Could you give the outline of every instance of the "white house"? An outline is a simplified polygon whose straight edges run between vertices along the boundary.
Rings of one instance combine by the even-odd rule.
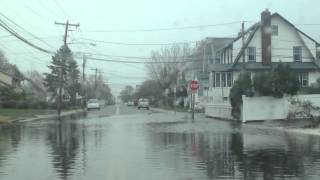
[[[230,43],[216,52],[214,56],[215,58],[208,66],[207,72],[210,73],[210,80],[209,95],[214,103],[229,103],[228,99],[230,90],[241,71],[244,69],[252,75],[259,71],[271,69],[277,66],[280,62],[288,64],[291,68],[297,72],[299,81],[301,87],[306,87],[315,82],[320,76],[319,61],[317,51],[319,47],[319,43],[296,27],[282,16],[277,13],[271,14],[267,9],[261,13],[261,21],[252,26],[244,32],[244,42],[241,34]]]
[[[204,102],[202,103],[210,102],[213,100],[208,98],[209,87],[211,86],[211,82],[209,80],[208,65],[213,64],[215,59],[215,55],[217,51],[221,49],[230,43],[235,38],[227,37],[209,37],[199,42],[198,43],[194,54],[192,54],[189,58],[195,60],[188,64],[185,70],[184,69],[185,75],[185,79],[187,82],[191,80],[197,79],[200,83],[200,87],[197,94],[196,95],[196,101],[199,102]],[[190,99],[190,91],[189,94],[189,98],[187,99]]]

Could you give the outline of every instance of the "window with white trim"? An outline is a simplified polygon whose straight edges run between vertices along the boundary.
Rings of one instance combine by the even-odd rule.
[[[248,53],[247,51],[248,57],[248,61],[251,62],[255,62],[256,60],[256,47],[248,47],[248,51],[247,49]]]
[[[216,85],[215,80],[215,74],[216,73],[212,72],[212,87],[215,87],[215,83]]]
[[[221,75],[221,77],[222,87],[226,87],[227,84],[226,79],[226,72],[222,72]]]
[[[296,75],[299,77],[297,77],[299,82],[299,86],[302,87],[307,87],[309,84],[309,76],[308,72],[300,72]]]
[[[232,87],[233,80],[232,73],[233,72],[227,72],[227,87]]]
[[[271,32],[272,36],[278,36],[278,25],[271,25]]]
[[[216,64],[221,64],[221,55],[218,53],[216,53],[215,56],[215,60]]]
[[[220,73],[215,73],[215,78],[216,82],[215,83],[216,87],[220,87]]]
[[[293,58],[294,62],[301,62],[302,60],[302,47],[300,46],[294,46],[293,49]]]

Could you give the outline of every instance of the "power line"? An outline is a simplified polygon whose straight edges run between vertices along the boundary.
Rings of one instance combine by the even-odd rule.
[[[38,0],[39,4],[43,7],[49,12],[52,13],[50,14],[54,16],[52,17],[56,17],[54,18],[59,17],[60,17],[60,16],[49,8],[40,0]]]
[[[75,21],[72,17],[68,15],[68,14],[62,7],[57,0],[53,0],[58,8],[63,12],[63,14],[72,20]]]
[[[107,59],[101,58],[87,57],[87,59],[99,61],[111,62],[118,63],[139,64],[167,64],[165,63],[173,64],[182,63],[193,62],[194,60],[175,61],[160,62],[156,61],[133,61],[121,60]]]
[[[187,44],[200,42],[198,41],[180,42],[168,43],[133,43],[117,42],[107,41],[97,40],[85,38],[80,38],[87,41],[89,41],[103,43],[108,44],[119,45],[136,46],[163,46],[179,44]]]
[[[34,35],[18,24],[16,23],[8,17],[2,13],[0,11],[0,15],[13,24],[19,28],[26,32],[35,39],[36,39],[47,45],[49,47],[55,49],[55,48],[46,42]]]
[[[44,16],[40,14],[36,11],[31,8],[27,5],[21,0],[19,0],[22,5],[27,9],[34,14],[39,17],[44,18]]]
[[[32,43],[24,38],[12,29],[4,22],[0,19],[0,26],[14,36],[19,39],[26,44],[27,44],[32,47],[40,51],[50,54],[54,53],[53,52],[42,48]]]
[[[121,32],[145,32],[162,31],[167,31],[178,30],[195,29],[209,28],[211,27],[222,26],[236,24],[243,22],[241,21],[237,21],[233,22],[224,23],[216,24],[201,25],[193,26],[187,26],[181,27],[163,28],[156,28],[144,29],[126,30],[90,30],[85,32],[95,32],[100,33],[105,32],[103,33]]]

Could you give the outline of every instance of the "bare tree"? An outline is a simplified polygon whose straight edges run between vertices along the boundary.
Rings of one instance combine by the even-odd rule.
[[[146,65],[148,72],[148,73],[152,80],[153,80],[157,81],[162,89],[170,88],[170,86],[175,85],[180,70],[180,72],[182,72],[186,66],[187,63],[182,61],[186,61],[191,54],[192,53],[190,45],[186,43],[181,45],[179,44],[174,44],[171,46],[164,47],[162,48],[158,51],[153,51],[151,54],[151,63],[147,63]]]

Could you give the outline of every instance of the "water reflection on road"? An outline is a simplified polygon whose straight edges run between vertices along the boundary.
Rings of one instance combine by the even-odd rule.
[[[196,179],[320,179],[320,137],[295,134],[289,134],[284,132],[250,128],[229,122],[210,120],[204,120],[193,123],[185,122],[182,117],[165,114],[144,112],[131,115],[118,115],[110,117],[98,117],[92,116],[78,120],[69,120],[61,122],[51,121],[34,122],[0,127],[0,179],[12,180],[17,179],[106,179],[116,180],[120,179],[153,180],[171,179],[175,180]]]

